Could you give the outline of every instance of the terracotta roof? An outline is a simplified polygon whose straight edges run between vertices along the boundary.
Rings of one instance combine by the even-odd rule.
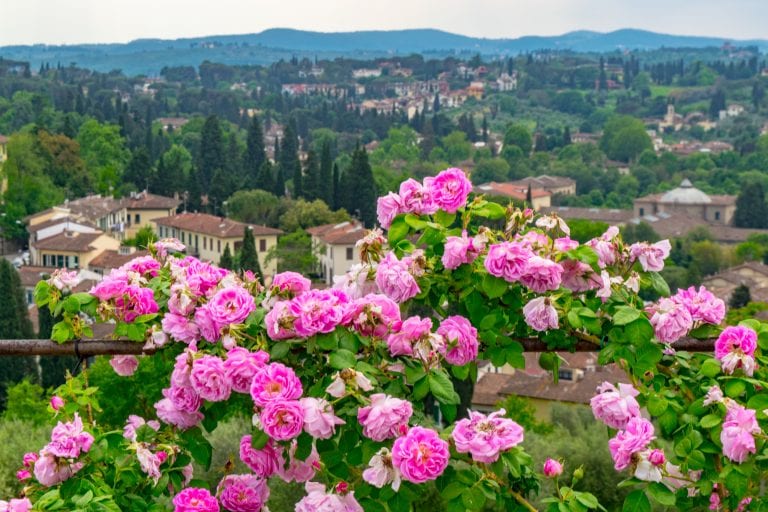
[[[123,198],[122,202],[126,208],[134,210],[139,209],[176,209],[182,202],[178,199],[153,194],[143,191],[132,197]]]
[[[238,238],[243,236],[245,227],[250,226],[255,236],[276,235],[284,234],[281,230],[261,225],[247,224],[230,219],[201,213],[183,213],[177,215],[156,219],[152,221],[158,225],[170,227],[221,238]]]
[[[0,144],[6,144],[8,142],[9,138],[5,136],[1,135],[0,136]]]
[[[541,209],[541,213],[554,213],[564,219],[581,219],[605,222],[611,224],[622,224],[628,222],[634,215],[632,210],[597,208],[556,206],[554,207],[546,207]]]
[[[33,288],[42,278],[43,274],[49,274],[56,270],[55,268],[38,266],[21,266],[18,270],[22,286],[29,288]]]
[[[490,182],[473,187],[473,191],[478,194],[485,194],[493,196],[504,196],[519,200],[525,200],[527,196],[528,186],[515,184],[514,182],[501,183],[495,182]],[[532,198],[547,197],[553,195],[549,191],[539,188],[532,188],[531,192]]]
[[[527,177],[510,183],[517,186],[528,188],[527,187],[529,183],[533,187],[537,187],[545,189],[550,188],[557,188],[575,186],[576,184],[575,180],[567,177],[544,175],[536,176]]]
[[[716,241],[727,243],[739,243],[745,241],[753,234],[768,234],[768,230],[743,228],[710,223],[699,217],[690,215],[680,212],[660,212],[653,215],[647,215],[630,219],[629,222],[636,224],[644,221],[651,226],[657,234],[664,238],[682,237],[696,227],[705,227]]]
[[[66,223],[67,224],[76,224],[89,227],[95,229],[99,229],[96,225],[89,221],[84,219],[79,219],[68,215],[63,217],[55,218],[33,225],[27,226],[27,230],[29,233],[33,233],[49,227]]]
[[[89,233],[65,232],[46,238],[35,243],[36,250],[49,250],[73,252],[89,252],[94,249],[90,244],[98,238],[104,235],[102,233]]]
[[[359,240],[365,237],[367,231],[360,223],[347,221],[340,223],[323,225],[307,229],[310,234],[319,238],[324,242],[333,245],[353,245]]]
[[[147,250],[136,251],[130,254],[122,254],[116,250],[106,250],[102,252],[92,260],[90,262],[88,266],[91,268],[99,268],[107,270],[117,268],[137,257],[149,255]]]
[[[74,215],[81,215],[88,219],[95,220],[103,217],[109,214],[120,210],[124,208],[121,200],[110,197],[103,197],[100,195],[93,195],[69,201],[60,206],[64,208],[68,208]]]

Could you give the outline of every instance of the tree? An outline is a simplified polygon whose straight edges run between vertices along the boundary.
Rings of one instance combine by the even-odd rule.
[[[522,151],[524,155],[529,155],[532,149],[533,141],[531,133],[525,126],[517,124],[512,124],[506,129],[504,137],[504,146],[517,146]]]
[[[39,362],[41,373],[41,383],[44,388],[54,388],[63,384],[66,380],[67,371],[73,371],[77,363],[77,358],[73,356],[41,356]],[[38,339],[50,339],[54,320],[48,307],[43,307],[38,309]]]
[[[736,202],[736,210],[734,214],[733,221],[734,226],[745,228],[763,228],[768,227],[768,205],[766,204],[764,191],[762,185],[759,181],[756,181],[744,184]]]
[[[244,186],[248,188],[265,188],[259,185],[263,163],[267,161],[264,144],[263,133],[260,120],[257,116],[253,116],[248,127],[244,168]]]
[[[744,307],[748,305],[751,301],[751,295],[749,287],[742,283],[734,289],[729,300],[729,308],[736,309]]]
[[[228,242],[225,247],[219,262],[218,265],[222,268],[230,270],[234,269],[234,262],[232,254]]]
[[[208,191],[217,169],[223,169],[225,166],[225,149],[222,131],[217,115],[210,115],[206,119],[201,132],[200,145],[200,149],[198,157],[198,163],[200,183],[203,190]]]
[[[334,210],[341,208],[340,189],[340,172],[338,164],[334,162],[333,166],[332,191],[332,203],[331,205]]]
[[[272,164],[267,159],[261,164],[255,185],[255,188],[271,192],[275,190],[275,181],[273,175],[274,173]]]
[[[331,147],[330,143],[327,139],[322,145],[320,161],[320,193],[319,198],[323,200],[328,206],[334,207],[334,194],[335,184],[333,172],[334,172],[334,164],[331,152]]]
[[[280,153],[275,157],[279,164],[283,172],[283,176],[292,176],[296,178],[297,167],[300,175],[301,169],[298,154],[299,144],[296,129],[295,120],[291,118],[285,128],[284,135],[280,145]],[[299,197],[295,189],[297,183],[294,183],[294,197]],[[299,183],[299,190],[301,190],[301,183]]]
[[[317,258],[312,251],[312,244],[310,235],[305,230],[298,230],[278,238],[277,244],[270,249],[265,260],[266,264],[276,259],[278,271],[282,272],[287,271],[292,271],[308,275],[316,270]]]
[[[652,142],[648,134],[642,121],[636,118],[629,116],[614,116],[607,121],[604,127],[604,131],[599,145],[609,158],[625,162],[629,162],[639,156],[642,152],[653,148]]]
[[[241,222],[253,224],[259,224],[271,226],[276,226],[280,212],[280,199],[272,193],[258,189],[253,190],[244,190],[238,191],[228,199],[228,215],[232,218]]]
[[[366,150],[358,146],[353,153],[350,166],[343,175],[340,186],[341,190],[340,195],[342,206],[351,214],[363,222],[366,227],[372,228],[376,221],[376,210],[377,192]]]
[[[304,199],[292,200],[288,206],[279,218],[279,226],[283,231],[292,232],[300,229],[304,229],[325,224],[337,223],[349,220],[349,214],[344,210],[332,211],[322,200],[308,201]]]
[[[242,246],[239,257],[239,271],[251,271],[257,276],[260,282],[263,282],[263,276],[257,253],[254,236],[251,227],[247,226],[244,231],[244,237]]]
[[[300,161],[296,160],[294,165],[293,176],[293,193],[292,197],[296,200],[305,196],[304,187],[304,180],[302,167]]]
[[[0,310],[0,339],[28,339],[34,336],[32,326],[28,316],[27,308],[19,275],[16,270],[6,258],[0,258]],[[25,377],[32,377],[37,380],[36,364],[33,357],[5,357],[0,359],[0,410],[5,409],[6,393],[7,385],[21,381]]]
[[[320,164],[314,150],[309,150],[307,158],[304,176],[303,187],[304,197],[309,200],[322,199],[323,194],[322,191],[323,184],[321,180],[320,171]]]
[[[718,88],[714,93],[711,99],[709,109],[709,115],[711,119],[716,120],[719,118],[719,112],[726,109],[726,98],[725,93],[722,89]]]
[[[139,147],[133,154],[124,176],[124,182],[132,183],[137,190],[144,190],[148,188],[150,181],[154,181],[149,152],[143,147]]]

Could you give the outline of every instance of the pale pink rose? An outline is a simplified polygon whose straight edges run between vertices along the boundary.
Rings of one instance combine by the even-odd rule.
[[[165,238],[154,242],[153,247],[156,251],[159,257],[163,258],[167,257],[169,253],[182,252],[185,250],[185,245],[181,243],[178,239],[172,238]]]
[[[326,388],[326,392],[335,398],[339,398],[346,395],[347,388],[360,389],[367,392],[373,389],[371,382],[364,374],[356,370],[350,368],[334,374],[331,384]]]
[[[21,499],[12,499],[7,502],[3,500],[0,500],[0,512],[30,512],[32,509],[32,505],[31,501],[27,498],[23,498]]]
[[[390,483],[393,490],[398,492],[401,482],[401,476],[399,470],[393,466],[391,453],[389,449],[385,447],[379,450],[370,460],[368,466],[363,472],[363,480],[377,488],[381,488]]]
[[[277,471],[277,475],[284,481],[288,483],[293,482],[306,482],[314,478],[318,470],[321,468],[319,455],[314,444],[313,445],[310,453],[304,461],[295,457],[295,453],[298,447],[297,441],[293,440],[288,451],[288,462],[287,467],[284,463],[282,456],[280,457]]]
[[[64,406],[65,402],[61,397],[55,395],[53,396],[52,396],[50,400],[50,404],[51,408],[55,411],[57,411],[62,407]]]
[[[489,274],[502,278],[510,282],[517,282],[526,269],[527,263],[534,255],[532,251],[523,244],[516,242],[501,242],[501,243],[490,245],[486,257],[484,261],[484,265]]]
[[[123,430],[123,436],[130,441],[136,441],[137,437],[136,433],[139,428],[146,425],[156,431],[160,429],[160,424],[156,421],[152,420],[147,423],[142,417],[135,415],[130,415]]]
[[[477,329],[471,324],[469,320],[459,315],[455,315],[446,318],[442,321],[436,332],[444,338],[445,342],[445,358],[448,363],[455,365],[461,366],[473,361],[477,358],[479,347]]]
[[[592,268],[587,264],[580,261],[572,260],[564,260],[560,262],[563,269],[562,280],[562,286],[574,292],[582,292],[592,290],[598,288],[602,285],[602,281],[600,277],[596,275]]]
[[[343,495],[326,493],[325,485],[313,482],[306,482],[306,488],[307,495],[298,502],[295,507],[295,512],[363,512],[363,508],[355,500],[353,492]]]
[[[227,377],[231,383],[233,391],[241,393],[249,393],[254,376],[263,368],[269,360],[269,354],[261,350],[255,352],[251,352],[244,348],[240,347],[234,347],[227,352],[227,357],[224,363],[224,367]]]
[[[384,258],[380,261],[376,271],[376,283],[381,291],[387,296],[398,303],[404,302],[417,295],[421,291],[409,268],[408,262],[404,260],[398,260],[393,252],[388,252]]]
[[[424,179],[424,187],[429,189],[432,199],[439,208],[449,213],[454,213],[460,208],[465,206],[469,195],[472,190],[472,184],[461,169],[455,168],[450,168],[440,172],[436,177],[428,177]]]
[[[608,382],[603,382],[597,389],[597,394],[591,399],[590,404],[595,418],[600,420],[612,428],[619,429],[623,429],[632,418],[640,416],[640,407],[635,397],[640,394],[634,387],[629,384],[620,383],[617,387]]]
[[[627,423],[624,430],[619,431],[615,437],[609,440],[609,449],[614,460],[616,470],[620,471],[629,466],[633,454],[644,450],[655,437],[653,424],[644,418],[638,416],[630,419]]]
[[[557,238],[554,242],[554,246],[557,251],[563,252],[567,252],[574,249],[578,248],[579,244],[578,240],[573,240],[566,236],[567,237]]]
[[[549,478],[553,478],[557,477],[561,475],[563,471],[563,467],[560,462],[550,458],[545,461],[543,468],[543,473],[545,477]]]
[[[693,322],[690,314],[687,308],[679,304],[668,298],[662,298],[654,305],[651,306],[646,310],[652,312],[650,320],[654,328],[656,338],[660,341],[666,343],[671,343],[676,341],[687,334],[693,328]]]
[[[58,484],[68,479],[78,472],[85,465],[81,462],[71,464],[65,459],[59,458],[50,453],[45,448],[40,452],[40,456],[34,465],[34,474],[36,479],[45,487],[50,487]]]
[[[75,413],[72,421],[64,423],[60,421],[53,429],[51,435],[51,442],[46,446],[45,450],[54,456],[72,459],[77,458],[82,453],[88,452],[94,440],[93,436],[84,430],[82,420],[77,412]]]
[[[559,288],[562,280],[563,269],[561,265],[551,260],[537,256],[533,256],[527,260],[525,269],[519,279],[522,284],[534,291],[538,293],[542,293]]]
[[[745,326],[727,326],[719,336],[715,343],[715,357],[720,360],[723,371],[728,374],[732,374],[737,368],[741,368],[747,376],[752,376],[754,371],[755,366],[754,353],[757,347],[757,335],[755,331]]]
[[[426,369],[437,368],[440,364],[442,359],[446,354],[446,341],[442,335],[435,333],[431,333],[418,339],[414,342],[413,349],[413,357],[422,362]],[[471,352],[467,352],[472,348],[468,346],[460,346],[456,344],[452,356],[458,360],[461,358],[471,357]]]
[[[526,323],[533,329],[537,331],[545,331],[551,329],[557,329],[558,325],[558,314],[549,297],[538,297],[530,300],[524,307],[523,312]]]
[[[647,272],[651,271],[656,272],[663,270],[664,266],[664,260],[670,255],[671,245],[669,241],[665,239],[653,244],[649,244],[645,242],[638,242],[631,245],[629,249],[630,255],[632,261],[639,261],[643,270]]]
[[[399,195],[401,203],[400,209],[400,213],[413,213],[419,215],[430,215],[436,212],[439,208],[434,199],[432,190],[413,179],[408,179],[401,183],[399,190]]]
[[[432,327],[432,321],[428,318],[423,319],[417,316],[413,316],[403,321],[398,331],[390,334],[387,338],[387,345],[392,356],[403,355],[413,355],[413,343],[419,339],[430,334]]]
[[[617,246],[614,240],[619,232],[618,228],[612,225],[601,237],[587,241],[586,245],[593,248],[598,256],[598,263],[601,268],[612,265],[618,260],[617,250]]]
[[[210,493],[207,489],[189,487],[182,490],[173,498],[172,502],[174,506],[174,512],[219,512],[220,508],[217,500]]]
[[[194,413],[198,411],[202,405],[202,399],[195,389],[190,385],[180,386],[172,383],[171,387],[163,389],[162,393],[164,397],[170,400],[175,408],[186,413]]]
[[[200,332],[196,324],[183,316],[171,313],[167,313],[163,318],[161,322],[162,328],[165,333],[175,340],[188,344],[199,340],[200,336]]]
[[[724,397],[723,393],[721,389],[718,385],[713,385],[708,389],[703,405],[706,406],[711,405],[717,403],[721,403],[724,401]]]
[[[303,390],[301,382],[296,375],[293,369],[280,363],[270,363],[257,371],[251,383],[250,392],[255,404],[259,406],[264,406],[273,401],[286,400],[295,400],[301,397]]]
[[[391,299],[385,295],[377,294],[369,294],[362,298],[354,301],[350,305],[346,323],[363,336],[368,336],[383,339],[391,332],[399,329],[401,324],[401,316],[399,306]]]
[[[191,290],[186,285],[179,283],[177,283],[172,285],[170,290],[171,294],[168,300],[168,309],[171,313],[183,316],[186,316],[190,314],[194,311],[196,305],[196,301]]]
[[[389,192],[386,196],[379,197],[377,201],[377,218],[382,228],[387,229],[390,227],[392,221],[398,214],[403,212],[402,200],[399,195],[398,195],[393,192]]]
[[[725,316],[725,305],[723,300],[716,297],[703,286],[697,290],[693,286],[687,289],[679,289],[677,293],[671,299],[687,308],[694,322],[703,322],[717,325],[720,324]]]
[[[137,457],[141,470],[157,484],[157,483],[161,476],[160,466],[168,456],[163,452],[153,453],[148,449],[144,443],[136,444]]]
[[[663,464],[654,464],[651,459],[653,452],[660,452],[660,450],[645,450],[635,454],[635,467],[634,476],[639,480],[650,482],[661,482],[663,479]],[[658,459],[658,455],[653,455],[654,459]],[[663,459],[663,452],[661,452],[661,456]]]
[[[192,412],[181,411],[174,406],[172,401],[167,398],[165,398],[155,403],[156,413],[159,419],[168,424],[173,425],[183,430],[191,428],[199,424],[204,418],[203,414],[198,411]]]
[[[290,400],[280,399],[268,402],[264,407],[260,415],[260,419],[263,430],[270,437],[278,441],[283,441],[295,438],[301,433],[303,427],[304,417],[304,411],[298,400]]]
[[[378,290],[374,280],[375,276],[375,267],[368,263],[358,263],[351,266],[349,271],[343,275],[333,277],[334,284],[333,287],[342,291],[353,301],[361,298]]]
[[[239,453],[240,458],[244,464],[250,468],[255,474],[263,478],[268,478],[277,472],[282,467],[282,455],[281,457],[282,448],[270,439],[262,449],[256,449],[251,445],[252,439],[251,435],[247,435],[242,437],[240,444]]]
[[[115,355],[110,360],[110,364],[118,376],[128,377],[133,375],[138,367],[139,363],[138,359],[132,355]]]
[[[408,422],[413,413],[412,404],[406,400],[402,400],[382,393],[372,394],[370,405],[358,409],[358,420],[363,427],[363,434],[373,440],[378,442],[401,435],[408,430]]]
[[[252,512],[261,510],[265,504],[269,497],[269,487],[266,480],[253,475],[245,474],[240,475],[234,474],[226,476],[222,479],[217,487],[217,494],[221,503],[225,509],[231,512]]]
[[[47,282],[52,286],[58,289],[58,290],[73,289],[79,284],[80,280],[77,271],[68,271],[64,269],[56,269],[51,275]]]
[[[231,392],[231,383],[227,375],[224,363],[220,358],[209,355],[204,355],[203,357],[194,360],[190,377],[191,386],[199,395],[202,399],[214,402],[227,400],[230,396]]]
[[[308,434],[317,439],[329,439],[335,432],[335,426],[345,424],[345,421],[335,416],[332,406],[327,400],[320,398],[307,397],[300,399],[300,403],[304,411],[304,429]]]
[[[466,231],[464,231],[461,237],[453,236],[447,236],[444,246],[444,252],[441,260],[445,268],[450,270],[458,268],[459,266],[470,262],[468,255],[473,240],[467,237]]]
[[[505,411],[502,409],[487,416],[479,412],[469,410],[469,417],[458,420],[452,433],[456,448],[459,453],[469,453],[474,460],[485,463],[492,463],[498,460],[501,453],[523,442],[524,435],[522,427],[512,420],[504,417]]]
[[[723,453],[726,457],[735,462],[740,463],[744,462],[750,453],[756,453],[756,449],[754,435],[760,434],[761,430],[757,422],[755,410],[747,409],[740,405],[736,405],[729,408],[726,414],[725,420],[723,424],[720,439],[723,446]]]
[[[194,316],[194,321],[201,336],[206,340],[212,343],[218,341],[221,335],[221,331],[220,328],[214,320],[209,309],[203,306],[196,308]]]
[[[450,456],[448,443],[440,438],[434,430],[417,426],[410,429],[406,435],[397,438],[394,443],[392,451],[392,461],[394,466],[398,468],[403,478],[409,482],[417,484],[436,479],[443,473],[448,464]]]

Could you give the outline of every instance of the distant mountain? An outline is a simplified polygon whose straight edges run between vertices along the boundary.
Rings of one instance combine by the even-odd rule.
[[[528,36],[512,39],[494,39],[470,37],[433,29],[421,29],[324,33],[281,28],[275,28],[252,34],[211,36],[170,40],[154,39],[142,39],[123,44],[93,44],[60,46],[38,45],[0,47],[0,58],[30,61],[34,69],[44,62],[67,65],[73,62],[82,67],[103,71],[119,69],[130,75],[139,74],[157,75],[163,66],[197,65],[206,60],[231,64],[266,64],[293,56],[331,58],[342,56],[367,59],[396,54],[422,53],[435,57],[458,54],[506,55],[545,49],[571,50],[585,52],[605,52],[623,48],[651,50],[663,47],[688,48],[719,47],[725,40],[721,38],[662,34],[638,29],[623,29],[611,32],[576,31],[557,36]],[[768,52],[768,40],[732,40],[733,45],[753,45]]]

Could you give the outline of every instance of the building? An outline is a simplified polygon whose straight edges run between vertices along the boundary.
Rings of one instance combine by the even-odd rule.
[[[739,104],[729,104],[726,110],[719,110],[719,119],[722,120],[731,117],[737,117],[745,112],[745,107]]]
[[[34,245],[34,251],[30,250],[31,263],[38,266],[75,269],[88,268],[91,261],[105,250],[118,250],[121,242],[101,231],[91,233],[69,230],[65,230],[57,234],[38,240]]]
[[[176,131],[180,129],[189,122],[189,118],[179,117],[171,117],[167,118],[159,118],[156,120],[162,127],[163,131]]]
[[[534,189],[542,189],[548,191],[553,195],[576,195],[576,181],[570,178],[558,176],[540,175],[541,176],[527,177],[510,183],[526,188],[530,185]]]
[[[54,207],[51,215],[40,215],[27,218],[27,231],[29,235],[29,240],[30,262],[34,265],[42,265],[42,257],[38,251],[38,243],[48,238],[62,234],[66,231],[74,233],[75,232],[86,234],[97,234],[104,233],[93,224],[84,220],[80,220],[70,215],[68,211]]]
[[[278,236],[284,233],[281,230],[259,225],[248,224],[235,221],[227,218],[201,213],[184,213],[161,218],[156,218],[151,221],[156,225],[155,232],[162,238],[171,237],[179,239],[187,247],[187,254],[196,256],[201,259],[218,263],[227,245],[233,255],[241,248],[246,227],[252,230],[255,240],[260,266],[265,277],[273,275],[277,272],[277,262],[273,259],[267,264],[266,257],[270,249],[277,245]]]
[[[123,204],[126,210],[125,238],[134,238],[139,230],[145,227],[155,228],[151,221],[158,218],[163,218],[174,215],[181,202],[179,199],[162,196],[149,193],[146,190],[141,192],[132,192],[129,197],[123,199]]]
[[[529,185],[517,185],[513,182],[500,183],[494,182],[490,182],[473,187],[473,191],[477,194],[483,194],[487,196],[508,198],[519,203],[527,201]],[[544,189],[531,187],[530,191],[532,199],[530,206],[536,210],[540,210],[544,208],[550,207],[552,193]]]
[[[724,301],[727,306],[735,289],[741,285],[744,285],[749,288],[752,302],[768,302],[768,265],[758,262],[746,262],[746,263],[727,269],[717,274],[709,276],[703,279],[702,284],[704,286],[716,296]]]
[[[355,248],[356,243],[365,236],[367,231],[359,222],[347,221],[336,224],[330,224],[318,226],[307,229],[312,241],[312,250],[318,260],[318,271],[326,285],[333,285],[333,277],[343,275],[355,264],[360,263],[360,257],[358,252]]]
[[[662,213],[683,213],[691,217],[698,218],[712,224],[730,225],[736,209],[736,196],[726,195],[711,196],[694,187],[688,179],[684,179],[679,187],[662,194],[654,194],[635,199],[634,204],[634,210],[637,217],[653,216]]]
[[[122,246],[116,250],[105,250],[89,262],[88,269],[99,276],[108,275],[113,269],[117,269],[135,258],[149,255],[148,250],[138,250],[134,247],[126,246]]]
[[[496,87],[499,92],[505,92],[514,91],[517,87],[517,73],[515,70],[511,75],[507,73],[502,73],[496,81]]]

